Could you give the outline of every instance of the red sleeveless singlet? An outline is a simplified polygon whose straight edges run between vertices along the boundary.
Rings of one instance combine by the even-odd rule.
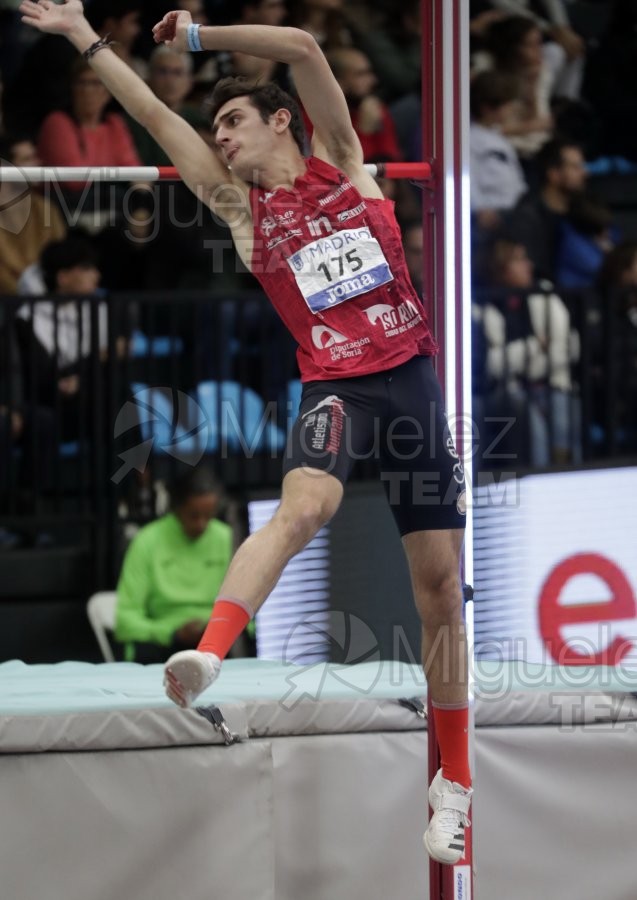
[[[423,306],[410,281],[392,201],[362,197],[343,172],[315,157],[310,157],[305,174],[297,178],[291,190],[280,188],[270,191],[253,186],[250,195],[254,224],[254,244],[251,269],[299,346],[297,355],[302,381],[335,379],[369,374],[393,368],[418,355],[433,355],[437,350]]]

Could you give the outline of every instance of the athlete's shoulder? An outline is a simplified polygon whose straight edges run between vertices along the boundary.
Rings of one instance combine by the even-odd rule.
[[[371,199],[382,199],[383,195],[375,180],[365,167],[362,155],[352,155],[337,159],[334,158],[323,144],[313,138],[312,145],[312,157],[319,172],[327,173],[328,171],[335,172],[352,182],[356,189],[363,197]]]

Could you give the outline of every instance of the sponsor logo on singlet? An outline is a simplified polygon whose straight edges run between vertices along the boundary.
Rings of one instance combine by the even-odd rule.
[[[356,217],[362,213],[367,207],[366,203],[363,200],[357,207],[343,211],[337,214],[337,220],[341,223],[348,220]]]
[[[326,326],[317,325],[312,328],[312,340],[316,349],[324,349],[332,346],[336,344],[346,343],[349,339],[344,335]]]
[[[422,316],[415,303],[409,299],[395,307],[389,304],[375,304],[365,310],[370,323],[375,326],[382,325],[386,337],[392,337],[404,333],[422,321]]]
[[[337,199],[346,191],[353,187],[351,181],[346,181],[330,194],[318,199],[319,206],[323,207],[331,203]]]
[[[317,349],[324,350],[329,350],[332,362],[363,355],[364,348],[372,342],[369,337],[365,337],[355,340],[351,340],[346,336],[335,330],[322,325],[317,325],[312,328],[312,342]]]
[[[293,210],[287,210],[281,214],[277,213],[263,218],[260,223],[260,231],[268,238],[277,227],[288,228],[296,222],[298,218],[298,214]],[[298,233],[301,234],[300,230]]]
[[[329,234],[333,232],[333,229],[330,221],[326,216],[322,215],[317,218],[313,219],[308,215],[305,219],[309,233],[314,237],[320,237],[324,234]]]
[[[293,210],[287,210],[281,214],[276,214],[275,217],[277,224],[283,227],[288,227],[296,222],[298,218],[298,213]]]
[[[285,242],[294,237],[302,236],[302,229],[298,228],[294,228],[285,232],[284,234],[273,237],[265,243],[266,250],[271,250],[280,244]]]
[[[272,217],[264,217],[260,223],[260,229],[263,234],[267,237],[274,231],[277,226],[276,220]]]

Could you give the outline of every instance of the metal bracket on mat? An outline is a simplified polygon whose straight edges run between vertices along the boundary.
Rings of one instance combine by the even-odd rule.
[[[427,711],[426,706],[420,698],[416,697],[412,698],[402,698],[398,700],[399,704],[413,712],[415,712],[417,716],[423,720],[427,718]]]
[[[220,709],[216,705],[211,705],[207,707],[196,707],[195,711],[209,721],[222,736],[226,745],[229,746],[241,742],[241,738],[230,730]]]

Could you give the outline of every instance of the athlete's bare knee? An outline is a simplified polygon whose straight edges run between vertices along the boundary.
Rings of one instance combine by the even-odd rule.
[[[296,501],[284,504],[280,507],[276,517],[278,526],[285,531],[289,542],[300,547],[308,543],[332,516],[334,512],[323,498],[309,497],[305,499],[300,498]]]
[[[328,481],[304,482],[298,479],[291,490],[289,481],[285,486],[281,503],[275,517],[277,526],[285,531],[289,543],[300,549],[315,536],[318,531],[330,520],[338,508],[342,494],[342,487],[333,478]]]
[[[462,617],[462,595],[459,577],[457,571],[447,570],[443,570],[432,573],[423,573],[414,586],[417,606],[424,623],[435,628],[443,624]]]

